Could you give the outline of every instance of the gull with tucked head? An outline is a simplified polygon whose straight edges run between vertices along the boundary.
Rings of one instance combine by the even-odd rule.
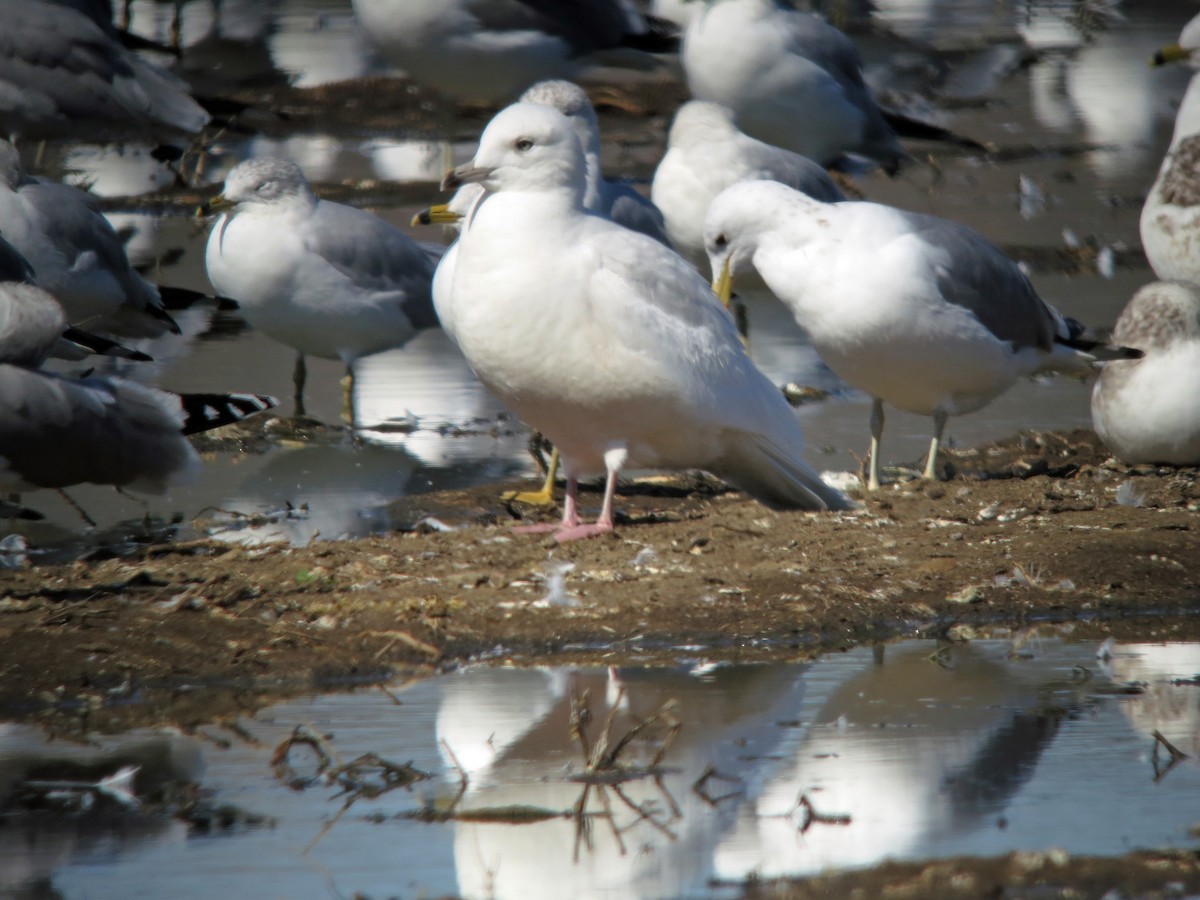
[[[447,176],[446,188],[479,182],[486,191],[464,221],[451,279],[436,279],[434,303],[448,330],[482,381],[520,417],[558,446],[568,478],[559,541],[612,531],[615,480],[622,467],[707,469],[773,506],[809,509],[846,508],[847,498],[824,483],[802,458],[803,433],[782,395],[745,355],[732,321],[695,270],[663,245],[584,210],[585,155],[567,120],[557,110],[522,102],[500,112],[484,130],[474,161]],[[579,523],[576,483],[582,474],[603,469],[608,473],[602,510],[594,525]]]
[[[1106,362],[1093,389],[1091,408],[1093,423],[1102,440],[1116,456],[1127,462],[1180,465],[1200,465],[1200,309],[1200,286],[1190,282],[1154,282],[1141,288],[1125,307],[1115,326],[1111,340],[1142,351],[1144,358]]]
[[[712,201],[705,226],[705,239],[718,295],[727,300],[735,274],[754,266],[772,292],[787,305],[827,365],[845,382],[873,396],[868,490],[879,488],[879,449],[885,402],[911,413],[933,416],[935,428],[924,477],[935,479],[938,448],[948,416],[977,411],[1022,377],[1043,371],[1087,372],[1094,359],[1137,357],[1136,351],[1100,347],[1079,323],[1066,319],[1041,299],[1017,265],[977,232],[951,221],[866,202],[824,203],[776,182],[756,181],[733,185]]]

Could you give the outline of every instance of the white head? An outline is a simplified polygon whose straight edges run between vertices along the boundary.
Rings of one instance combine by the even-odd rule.
[[[594,109],[585,91],[574,83],[563,80],[549,80],[536,83],[520,96],[521,102],[536,103],[556,109],[569,120],[586,154],[598,155],[600,151],[600,137],[598,120]]]
[[[683,104],[678,110],[668,133],[668,146],[684,148],[705,144],[713,140],[726,138],[737,131],[732,111],[723,105],[707,101],[693,100]]]
[[[300,167],[292,161],[279,158],[262,158],[243,161],[231,170],[227,176],[222,194],[209,203],[215,209],[237,206],[244,209],[249,206],[278,209],[299,206],[310,206],[316,202],[316,198]]]
[[[722,191],[710,205],[705,219],[704,240],[715,280],[728,279],[751,263],[764,236],[780,227],[781,223],[793,224],[797,219],[819,221],[815,215],[830,206],[778,182],[758,180],[738,182]],[[796,229],[789,227],[789,234],[793,236]]]
[[[583,150],[569,121],[556,110],[544,105],[520,102],[501,110],[483,131],[475,157],[471,163],[454,169],[443,181],[444,190],[470,183],[480,183],[489,191],[564,192],[570,194],[577,203],[581,203],[585,186],[586,165]]]

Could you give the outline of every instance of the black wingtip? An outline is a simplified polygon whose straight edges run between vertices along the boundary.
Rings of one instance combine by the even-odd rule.
[[[940,126],[913,118],[893,110],[881,110],[885,120],[897,135],[904,138],[944,143],[982,152],[990,152],[991,148],[984,144],[969,137],[958,134]]]
[[[69,326],[62,331],[63,338],[96,354],[112,357],[144,362],[153,361],[153,357],[141,351],[126,347],[113,340],[81,330],[73,326]]]
[[[189,393],[178,395],[186,418],[181,432],[186,435],[195,434],[237,422],[250,416],[278,406],[278,400],[270,395]]]
[[[645,16],[647,30],[639,34],[628,34],[622,41],[623,46],[643,52],[669,54],[678,52],[682,41],[679,27],[675,22],[650,15]]]

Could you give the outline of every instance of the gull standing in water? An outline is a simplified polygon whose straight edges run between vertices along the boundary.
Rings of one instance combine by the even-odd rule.
[[[1117,320],[1111,340],[1143,352],[1143,358],[1105,363],[1093,390],[1091,408],[1094,427],[1103,441],[1115,455],[1126,462],[1183,465],[1200,465],[1200,285],[1189,282],[1154,282],[1139,289]]]
[[[206,248],[206,273],[218,293],[237,301],[247,322],[270,337],[298,350],[294,375],[296,415],[304,415],[305,355],[341,360],[346,368],[343,396],[343,417],[353,425],[353,364],[355,359],[402,346],[421,329],[438,325],[430,294],[437,253],[415,242],[397,228],[368,212],[317,198],[300,168],[289,160],[268,158],[243,161],[227,175],[223,193],[208,204],[212,210],[226,210],[213,226]]]
[[[500,112],[483,132],[475,159],[447,176],[446,187],[479,182],[486,191],[468,215],[460,237],[451,279],[436,279],[434,302],[447,328],[482,381],[521,418],[547,436],[560,450],[567,476],[567,493],[558,541],[606,533],[613,529],[613,499],[618,472],[624,467],[708,469],[772,506],[809,509],[847,508],[848,499],[824,483],[802,458],[803,437],[799,424],[780,393],[746,356],[732,322],[695,270],[667,247],[583,209],[587,163],[569,122],[556,109],[521,102]],[[603,468],[607,474],[603,506],[595,524],[580,524],[577,507],[578,477]]]
[[[938,448],[948,416],[977,411],[1024,376],[1044,371],[1087,372],[1093,359],[1140,357],[1136,351],[1100,347],[1077,322],[1065,318],[1040,298],[1020,268],[993,244],[969,228],[944,219],[865,202],[823,203],[774,181],[737,183],[720,194],[709,208],[705,238],[718,296],[727,301],[735,274],[751,266],[791,311],[826,364],[845,382],[873,396],[868,491],[879,488],[879,454],[885,402],[911,413],[933,416],[934,429],[924,478],[935,479]]]
[[[1156,275],[1162,280],[1185,280],[1200,283],[1200,74],[1193,76],[1177,113],[1172,139],[1155,181],[1148,194],[1140,217],[1140,233],[1145,253]],[[1187,22],[1177,43],[1160,49],[1152,59],[1155,66],[1178,61],[1200,69],[1200,14]]]
[[[826,170],[811,159],[753,138],[739,130],[729,109],[717,103],[693,100],[679,107],[668,134],[667,150],[654,175],[650,196],[664,217],[671,242],[680,253],[698,265],[707,262],[703,232],[705,216],[712,201],[723,189],[739,181],[768,179],[783,183],[822,201],[835,202],[845,198]]]

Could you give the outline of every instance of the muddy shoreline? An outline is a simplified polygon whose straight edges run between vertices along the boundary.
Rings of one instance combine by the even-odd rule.
[[[896,483],[849,514],[774,512],[699,475],[634,482],[622,492],[619,527],[612,536],[557,547],[549,536],[510,534],[511,524],[540,513],[501,502],[502,485],[401,498],[392,516],[408,530],[349,541],[243,547],[205,540],[145,546],[137,556],[5,571],[0,592],[0,701],[8,718],[41,720],[56,732],[113,731],[144,724],[198,725],[252,711],[275,697],[425,674],[471,659],[642,664],[699,656],[739,660],[803,658],[832,649],[914,635],[966,640],[986,630],[1063,629],[1075,634],[1148,640],[1197,639],[1200,624],[1200,557],[1195,553],[1200,491],[1197,470],[1125,466],[1110,460],[1091,432],[1031,434],[947,456],[949,481]]]

